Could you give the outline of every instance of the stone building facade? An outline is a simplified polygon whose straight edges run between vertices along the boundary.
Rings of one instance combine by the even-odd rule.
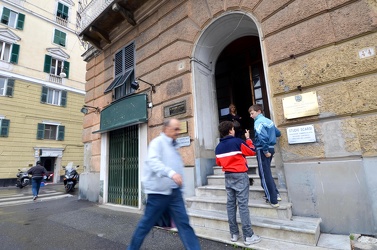
[[[277,152],[275,159],[280,188],[287,189],[294,215],[322,218],[321,232],[346,234],[350,232],[377,233],[377,184],[373,177],[377,175],[377,133],[375,129],[377,120],[377,46],[377,2],[373,0],[188,0],[153,1],[113,1],[99,11],[97,19],[85,20],[85,14],[94,8],[94,1],[83,9],[80,35],[93,46],[84,55],[87,65],[85,103],[103,110],[100,114],[93,112],[86,115],[84,121],[85,164],[88,170],[81,177],[80,194],[83,198],[108,203],[116,203],[109,200],[111,181],[109,170],[111,163],[112,141],[118,137],[110,132],[129,126],[136,126],[137,138],[137,174],[141,172],[149,141],[159,134],[164,120],[170,117],[179,118],[184,129],[182,136],[187,142],[181,150],[186,167],[186,196],[194,195],[194,189],[207,184],[206,177],[213,172],[214,152],[219,137],[217,127],[230,103],[234,103],[245,120],[243,127],[252,129],[252,121],[248,117],[247,108],[254,103],[263,103],[266,116],[271,117],[282,132],[282,136],[276,146]],[[116,87],[116,55],[127,46],[133,46],[133,62],[129,76],[123,71],[125,86],[139,79],[139,88],[134,91],[130,85],[122,98],[118,98],[112,85]],[[123,113],[115,114],[115,105],[123,103],[131,113],[129,97],[140,95],[146,100],[146,119],[118,121]],[[304,98],[309,92],[315,95],[314,107],[319,111],[314,114],[302,114],[287,118],[287,112],[296,113],[295,108],[282,105],[290,98]],[[301,138],[295,143],[288,142],[289,129],[302,127],[312,127],[314,140],[307,142]],[[137,207],[141,208],[142,194],[139,179],[137,175]],[[104,124],[112,119],[115,126]],[[178,106],[181,112],[173,113]]]

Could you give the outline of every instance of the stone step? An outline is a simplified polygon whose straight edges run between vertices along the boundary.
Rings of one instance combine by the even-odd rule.
[[[249,207],[250,215],[253,216],[282,219],[290,220],[292,217],[292,204],[287,202],[279,202],[280,206],[279,208],[273,208],[267,203],[263,200],[249,200]],[[226,205],[226,197],[199,197],[195,196],[193,197],[185,198],[187,207],[188,208],[199,210],[217,211],[221,212],[227,210]]]
[[[253,174],[258,175],[258,167],[257,165],[253,166],[249,165],[248,174]],[[214,174],[215,175],[221,175],[225,173],[222,171],[222,167],[220,166],[213,166]],[[271,166],[271,171],[273,175],[276,173],[276,169],[275,166]]]
[[[209,185],[225,185],[225,178],[224,174],[220,174],[216,175],[211,175],[207,176],[208,184]],[[255,174],[249,174],[249,178],[251,178],[254,180],[253,185],[256,186],[261,186],[261,181],[259,175]],[[276,185],[278,186],[278,178],[276,174],[273,174],[273,177]]]
[[[268,218],[251,216],[252,227],[255,233],[265,238],[287,242],[312,246],[316,246],[320,233],[320,226],[321,219],[319,218],[292,217],[292,220],[288,220],[272,219]],[[228,239],[230,237],[228,220],[226,211],[221,212],[217,211],[210,211],[191,209],[187,210],[190,217],[190,223],[193,227],[197,235],[205,238],[209,237],[214,239],[217,241]],[[237,218],[238,223],[241,231],[242,226],[238,217]],[[301,248],[292,248],[296,250]],[[250,246],[254,248],[256,245]]]
[[[195,196],[206,197],[225,197],[227,196],[225,188],[225,185],[205,185],[207,186],[202,186],[195,189]],[[265,194],[263,188],[260,186],[256,186],[254,185],[249,187],[249,199],[250,201],[258,199],[263,200],[263,198]],[[278,189],[282,199],[282,201],[288,201],[287,189]]]

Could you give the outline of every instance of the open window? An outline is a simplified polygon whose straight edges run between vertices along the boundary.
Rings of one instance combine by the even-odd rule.
[[[23,30],[25,19],[25,15],[14,11],[5,7],[3,7],[3,9],[1,19],[1,23],[2,23],[9,26],[9,27],[19,29],[19,30]]]

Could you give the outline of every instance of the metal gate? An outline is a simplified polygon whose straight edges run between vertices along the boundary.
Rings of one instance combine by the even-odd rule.
[[[110,132],[109,162],[108,189],[108,202],[111,203],[130,206],[138,207],[138,196],[139,192],[138,177],[138,125],[128,127]]]

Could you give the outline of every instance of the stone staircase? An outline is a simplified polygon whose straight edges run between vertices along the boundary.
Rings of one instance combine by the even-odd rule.
[[[254,232],[262,237],[262,241],[257,244],[248,246],[253,249],[319,249],[325,249],[316,246],[320,235],[320,218],[312,218],[292,216],[292,203],[289,203],[287,189],[279,189],[282,200],[279,208],[273,208],[263,200],[264,192],[260,184],[260,179],[258,173],[256,157],[248,157],[249,172],[249,177],[254,179],[254,184],[250,186],[249,199],[249,209]],[[208,185],[199,187],[195,191],[195,196],[186,198],[187,210],[190,217],[190,222],[198,236],[204,238],[226,243],[230,245],[244,247],[242,238],[236,243],[230,241],[230,236],[226,208],[226,194],[224,176],[220,166],[214,166],[214,175],[208,176]],[[274,159],[271,168],[276,184],[278,180],[275,169]],[[239,218],[237,218],[239,225],[241,235],[242,234],[241,225]]]

